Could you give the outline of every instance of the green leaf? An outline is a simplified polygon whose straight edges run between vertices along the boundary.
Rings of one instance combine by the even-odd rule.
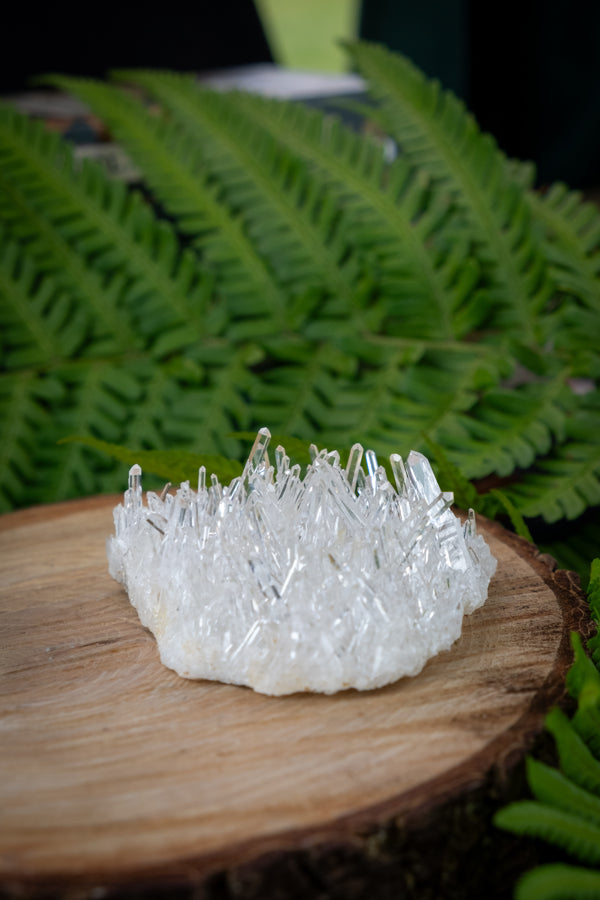
[[[580,193],[570,191],[565,184],[555,184],[543,195],[528,190],[526,197],[535,217],[544,225],[547,251],[553,270],[554,277],[560,289],[579,298],[581,302],[597,310],[600,306],[600,222],[596,205],[583,202]]]
[[[600,798],[575,784],[561,772],[529,757],[527,763],[527,778],[529,786],[536,799],[547,806],[566,811],[600,827]]]
[[[542,516],[549,522],[553,522],[565,516],[569,519],[576,519],[589,507],[600,504],[600,444],[589,437],[599,432],[600,424],[600,395],[595,392],[579,399],[573,413],[567,421],[566,441],[560,445],[548,456],[540,460],[536,468],[513,487],[507,490],[508,495],[527,517]]]
[[[222,483],[227,483],[242,472],[241,463],[223,457],[207,454],[199,454],[175,450],[164,451],[136,450],[114,444],[88,436],[71,436],[63,439],[58,443],[77,443],[84,444],[115,459],[126,463],[130,466],[137,463],[145,470],[176,484],[186,481],[192,482],[197,481],[199,468],[204,465],[208,475],[214,473]]]
[[[494,817],[494,824],[498,827],[518,835],[541,838],[562,848],[584,862],[594,865],[600,865],[600,827],[580,819],[578,815],[568,813],[538,802],[530,801],[519,801],[502,808]]]
[[[595,558],[591,564],[590,578],[587,595],[591,611],[595,621],[598,623],[600,622],[600,558]]]
[[[200,146],[196,140],[191,140],[171,121],[164,121],[147,111],[142,105],[114,87],[85,79],[51,76],[52,83],[74,92],[102,116],[144,172],[158,199],[185,234],[192,237],[195,245],[202,250],[207,263],[216,272],[220,289],[229,298],[230,308],[239,315],[248,305],[248,296],[252,297],[252,318],[262,313],[263,327],[266,316],[268,332],[288,326],[286,293],[273,277],[266,262],[248,238],[237,214],[229,209],[208,177]]]
[[[540,866],[524,875],[517,884],[514,896],[515,900],[597,900],[600,895],[600,872],[561,863],[555,863]]]
[[[579,786],[600,796],[600,764],[564,714],[558,709],[554,709],[546,716],[546,726],[555,739],[559,755],[561,768],[565,775]]]
[[[374,117],[399,144],[403,155],[413,164],[426,171],[436,184],[450,192],[463,213],[475,240],[479,244],[481,256],[489,266],[492,293],[499,312],[498,321],[504,328],[520,331],[530,342],[536,331],[536,316],[544,307],[552,295],[553,285],[536,231],[530,227],[528,206],[521,185],[517,183],[493,139],[480,133],[475,122],[452,92],[440,90],[438,82],[428,80],[406,58],[383,47],[362,42],[348,44],[349,53],[359,72],[368,79],[370,92],[379,104]]]
[[[368,138],[360,137],[334,120],[296,104],[271,101],[245,94],[228,93],[221,96],[221,104],[242,123],[248,122],[258,126],[293,158],[308,166],[313,178],[320,179],[322,189],[344,213],[345,225],[344,236],[371,264],[386,295],[392,333],[422,337],[451,338],[459,336],[453,322],[453,310],[464,309],[472,279],[463,279],[465,265],[470,269],[470,245],[454,218],[450,198],[441,193],[430,194],[428,180],[416,177],[402,159],[387,165],[384,148]],[[443,246],[435,238],[442,227],[446,230]]]
[[[210,92],[185,75],[162,72],[127,73],[153,96],[151,107],[135,93],[90,80],[53,75],[52,81],[82,96],[136,159],[143,185],[131,188],[109,178],[97,164],[79,162],[63,139],[6,107],[0,107],[0,221],[2,225],[0,329],[0,423],[6,466],[0,489],[5,507],[118,488],[123,478],[111,457],[95,460],[86,445],[55,446],[69,432],[144,450],[182,449],[239,458],[243,445],[228,434],[267,425],[273,432],[343,450],[358,440],[381,455],[424,448],[423,433],[432,439],[463,478],[511,477],[501,493],[476,502],[495,515],[508,507],[519,530],[524,529],[510,503],[532,522],[576,517],[600,504],[597,457],[599,353],[595,347],[600,312],[597,294],[600,214],[560,186],[540,198],[531,192],[531,167],[506,160],[454,99],[399,57],[363,44],[351,50],[369,76],[380,116],[404,150],[396,160],[372,134],[358,134],[321,111],[243,94]],[[597,541],[591,518],[586,531],[579,521],[568,559],[580,560]],[[26,416],[17,424],[17,402],[23,402]]]

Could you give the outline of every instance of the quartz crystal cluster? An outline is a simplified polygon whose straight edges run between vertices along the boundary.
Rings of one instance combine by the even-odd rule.
[[[143,505],[140,467],[133,465],[123,503],[114,510],[116,534],[107,543],[110,572],[126,588],[143,624],[155,634],[162,662],[184,677],[247,685],[264,694],[279,695],[302,691],[333,693],[346,688],[373,689],[420,671],[430,657],[450,647],[460,635],[463,617],[484,603],[496,563],[482,537],[477,534],[472,510],[464,527],[450,509],[452,494],[441,492],[426,457],[413,451],[405,464],[398,454],[390,456],[391,483],[373,452],[355,443],[343,468],[336,453],[311,447],[312,460],[302,478],[300,466],[292,465],[283,447],[277,446],[272,464],[268,455],[269,430],[262,428],[241,475],[225,486],[213,475],[207,487],[204,467],[200,469],[197,493],[185,482],[174,495],[149,493]]]

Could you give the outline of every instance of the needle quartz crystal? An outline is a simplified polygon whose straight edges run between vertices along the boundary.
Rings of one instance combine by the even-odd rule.
[[[186,481],[174,495],[148,493],[143,504],[140,466],[132,467],[123,503],[114,510],[115,533],[107,542],[110,574],[124,585],[142,623],[154,633],[162,662],[183,677],[246,685],[263,694],[280,695],[303,691],[331,693],[350,688],[369,690],[418,673],[430,658],[451,646],[460,635],[463,617],[483,604],[497,564],[482,536],[477,534],[474,514],[470,511],[464,527],[451,510],[452,494],[441,492],[427,458],[413,450],[405,462],[397,453],[390,456],[391,483],[373,451],[354,445],[344,468],[337,453],[311,447],[311,461],[303,476],[280,445],[269,460],[269,429],[261,428],[241,475],[226,486],[200,469],[197,492]]]

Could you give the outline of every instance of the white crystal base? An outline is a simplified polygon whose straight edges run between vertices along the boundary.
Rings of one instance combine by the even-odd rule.
[[[347,468],[340,468],[338,453],[316,452],[303,480],[280,446],[276,452],[276,467],[268,465],[268,429],[261,429],[242,476],[223,488],[214,478],[207,491],[201,469],[197,494],[184,483],[175,496],[147,494],[147,507],[142,506],[140,468],[133,467],[124,504],[115,509],[116,534],[107,544],[110,573],[125,586],[143,624],[155,634],[162,662],[184,677],[246,685],[264,694],[279,695],[303,691],[330,693],[349,688],[374,689],[421,670],[429,658],[450,647],[460,635],[463,617],[484,603],[496,563],[482,537],[476,534],[472,513],[464,529],[449,508],[453,495],[441,493],[427,459],[411,452],[406,469],[398,455],[390,457],[396,490],[370,450],[365,455],[367,471],[361,469],[362,447],[353,446]]]

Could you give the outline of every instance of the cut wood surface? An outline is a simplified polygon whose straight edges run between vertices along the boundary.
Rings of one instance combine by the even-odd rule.
[[[161,665],[153,636],[142,627],[123,589],[108,576],[104,541],[112,530],[112,508],[119,498],[101,497],[21,511],[0,517],[0,881],[6,885],[121,885],[145,879],[196,879],[265,854],[339,840],[361,829],[427,808],[480,784],[492,766],[510,766],[530,745],[548,708],[562,695],[570,628],[588,629],[582,594],[566,573],[552,573],[531,546],[486,521],[479,525],[499,563],[486,605],[465,620],[462,636],[452,649],[431,661],[420,675],[373,692],[350,691],[332,696],[301,694],[275,699],[236,686],[184,680]]]

